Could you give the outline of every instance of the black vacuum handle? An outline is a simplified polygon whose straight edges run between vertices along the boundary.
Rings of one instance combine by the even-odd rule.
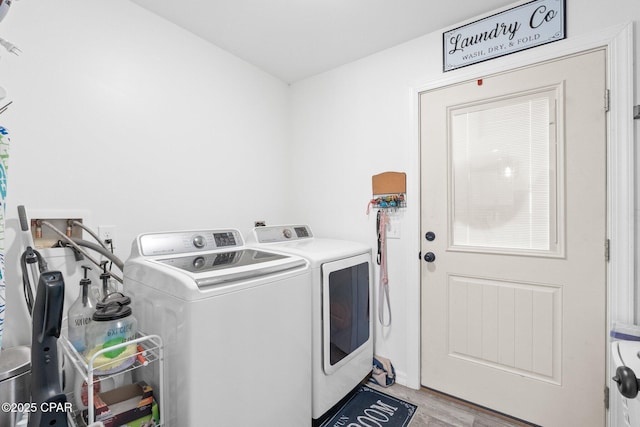
[[[66,396],[62,391],[59,372],[57,339],[60,335],[62,320],[64,300],[64,282],[62,274],[58,271],[42,272],[39,280],[35,302],[33,310],[31,358],[31,402],[35,404],[35,411],[30,413],[28,427],[43,427],[48,426],[67,427],[67,415],[65,409]],[[54,409],[42,411],[43,407],[49,407]]]
[[[41,274],[38,286],[33,317],[33,336],[40,344],[45,344],[45,341],[52,341],[55,346],[55,342],[60,335],[62,322],[64,298],[64,282],[62,274],[56,271],[51,272],[45,272]]]
[[[28,222],[25,208],[23,205],[19,205],[17,209],[18,209],[18,213],[21,229],[23,231],[27,231],[29,230],[29,226]]]

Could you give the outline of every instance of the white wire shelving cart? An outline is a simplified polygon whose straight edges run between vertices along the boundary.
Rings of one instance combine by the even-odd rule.
[[[155,383],[153,395],[158,406],[159,420],[155,427],[162,427],[164,423],[164,360],[162,339],[157,335],[146,335],[139,332],[134,340],[121,343],[98,351],[87,359],[84,355],[80,354],[69,341],[66,334],[66,327],[63,331],[58,341],[66,357],[66,363],[70,363],[73,367],[75,375],[79,375],[85,382],[87,386],[87,402],[86,419],[83,415],[84,409],[76,407],[73,391],[67,393],[67,399],[73,403],[73,411],[67,414],[70,426],[85,427],[95,422],[94,402],[93,384],[130,372],[134,375],[146,369],[152,369],[156,373],[153,379]],[[137,351],[133,354],[127,353],[110,360],[109,366],[118,366],[118,369],[107,369],[100,365],[101,356],[108,352],[113,352],[131,345],[135,345]]]

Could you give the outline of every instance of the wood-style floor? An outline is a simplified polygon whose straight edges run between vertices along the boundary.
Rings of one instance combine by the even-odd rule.
[[[530,425],[447,396],[427,389],[415,390],[396,384],[386,388],[368,383],[367,386],[419,406],[408,427],[532,427]]]

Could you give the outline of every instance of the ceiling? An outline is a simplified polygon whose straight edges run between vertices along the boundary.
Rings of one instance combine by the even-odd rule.
[[[514,2],[513,0],[291,0],[132,0],[132,1],[288,83],[294,82],[421,36],[464,21]]]

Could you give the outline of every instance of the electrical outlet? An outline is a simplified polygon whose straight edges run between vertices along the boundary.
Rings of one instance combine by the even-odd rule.
[[[389,221],[387,225],[386,232],[386,237],[390,239],[401,239],[401,227],[400,223],[399,218],[393,216],[389,216]]]
[[[115,228],[117,228],[113,225],[103,225],[98,227],[98,235],[100,239],[103,243],[107,243],[108,240],[110,240],[111,244],[115,246],[114,242],[115,238]]]

